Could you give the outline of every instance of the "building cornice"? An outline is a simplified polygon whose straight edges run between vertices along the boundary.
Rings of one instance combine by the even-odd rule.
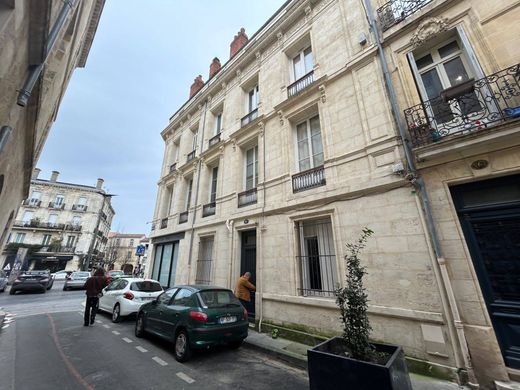
[[[85,39],[82,46],[78,62],[78,67],[85,68],[86,63],[94,37],[96,33],[97,29],[104,6],[106,0],[95,0],[95,3],[92,9],[90,17],[90,21],[85,35]]]

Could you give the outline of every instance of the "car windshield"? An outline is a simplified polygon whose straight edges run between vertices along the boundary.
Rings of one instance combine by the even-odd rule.
[[[221,307],[236,306],[240,305],[239,301],[230,290],[206,290],[204,291],[200,291],[199,294],[203,307],[214,308]]]
[[[142,281],[138,282],[133,282],[131,285],[130,289],[133,291],[149,292],[153,292],[162,291],[162,287],[161,286],[158,282],[148,281]]]
[[[89,273],[87,272],[75,272],[71,275],[76,278],[89,277]]]

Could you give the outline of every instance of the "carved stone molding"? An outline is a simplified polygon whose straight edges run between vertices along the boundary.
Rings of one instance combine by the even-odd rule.
[[[263,137],[264,133],[264,121],[263,123],[262,121],[258,123],[259,131],[259,136],[262,137]]]
[[[223,145],[219,146],[219,153],[221,160],[224,156],[224,151],[225,149]]]
[[[420,46],[429,40],[437,36],[442,32],[448,29],[448,18],[433,17],[427,19],[420,23],[416,31],[412,36],[410,40],[411,45],[414,49]]]
[[[320,91],[320,96],[322,103],[325,103],[326,101],[326,96],[325,85],[321,85],[318,87],[319,93]]]
[[[236,140],[234,137],[231,141],[232,147],[234,152],[235,150],[236,152]]]
[[[283,113],[282,111],[278,111],[277,113],[279,118],[280,124],[281,125],[283,126],[284,124],[284,120]]]

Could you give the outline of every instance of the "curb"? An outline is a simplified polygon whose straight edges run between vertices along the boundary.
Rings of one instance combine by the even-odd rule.
[[[4,318],[5,320],[6,313],[4,311],[0,310],[0,330],[3,324]]]
[[[252,341],[246,338],[244,341],[244,347],[250,349],[259,351],[283,361],[297,368],[307,370],[307,361],[306,357],[278,348],[268,347]]]

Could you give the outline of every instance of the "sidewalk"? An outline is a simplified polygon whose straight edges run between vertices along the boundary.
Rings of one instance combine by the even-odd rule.
[[[259,333],[249,328],[249,335],[245,341],[245,347],[259,350],[286,362],[298,368],[307,369],[307,351],[310,347],[306,345],[280,338],[274,339],[268,334],[263,333]],[[411,373],[410,374],[414,390],[453,390],[468,389],[467,387],[461,386],[454,383],[440,380]]]

